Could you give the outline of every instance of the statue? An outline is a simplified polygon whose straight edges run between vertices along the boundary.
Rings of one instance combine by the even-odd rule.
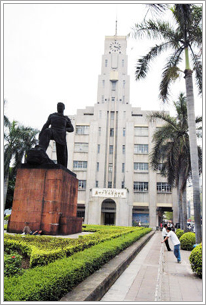
[[[66,140],[66,132],[73,132],[74,130],[73,126],[68,116],[66,116],[62,113],[64,113],[65,105],[62,103],[58,103],[57,106],[57,112],[50,114],[47,121],[42,128],[42,129],[39,135],[39,144],[38,148],[43,149],[45,153],[49,145],[50,140],[54,140],[56,143],[57,163],[62,165],[66,167],[67,169],[67,164],[68,156]],[[50,124],[52,126],[49,128]]]

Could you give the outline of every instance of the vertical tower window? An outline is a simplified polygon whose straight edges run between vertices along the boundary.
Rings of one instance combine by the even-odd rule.
[[[125,85],[126,81],[124,79],[123,81],[123,88],[125,88]]]
[[[109,154],[113,154],[113,145],[109,145]]]
[[[123,137],[125,137],[126,133],[126,128],[123,128]]]
[[[108,65],[108,61],[109,60],[105,59],[105,67],[109,66]]]
[[[101,136],[101,127],[99,127],[98,132],[99,136]]]
[[[122,145],[122,154],[125,154],[125,145]]]
[[[105,86],[105,80],[102,80],[102,85],[104,89]]]
[[[125,163],[122,163],[122,173],[126,172],[125,171]]]
[[[124,59],[122,59],[122,67],[124,67]]]
[[[113,137],[114,135],[114,128],[110,128],[110,137]]]
[[[97,162],[97,173],[99,170],[99,162]]]
[[[97,149],[99,155],[100,152],[100,144],[98,144],[98,148]]]

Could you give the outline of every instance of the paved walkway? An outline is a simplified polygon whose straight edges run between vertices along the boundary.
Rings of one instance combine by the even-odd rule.
[[[189,259],[190,251],[181,251],[182,264],[178,264],[172,251],[168,252],[164,244],[161,244],[162,237],[160,232],[156,232],[150,240],[144,247],[132,262],[103,297],[100,302],[188,302],[203,302],[203,293],[202,280],[193,273],[190,266]],[[171,250],[173,248],[170,242]]]

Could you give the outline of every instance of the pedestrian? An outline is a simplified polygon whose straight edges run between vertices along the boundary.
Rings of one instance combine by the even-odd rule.
[[[174,254],[177,259],[177,262],[180,263],[181,263],[180,246],[180,242],[176,234],[172,231],[170,227],[166,227],[168,228],[166,229],[168,234],[167,235],[163,241],[161,243],[165,242],[169,237],[172,242],[174,246]]]
[[[165,239],[167,235],[168,235],[166,230],[167,228],[167,224],[164,224],[162,232],[163,240]],[[166,240],[165,243],[166,247],[168,251],[172,251],[169,244],[168,240]]]

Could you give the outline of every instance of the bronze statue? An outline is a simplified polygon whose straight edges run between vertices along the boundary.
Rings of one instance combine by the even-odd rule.
[[[57,112],[50,114],[47,121],[44,125],[39,135],[39,147],[43,149],[46,153],[46,151],[49,145],[50,140],[54,140],[56,143],[57,163],[62,165],[66,167],[67,169],[67,164],[68,156],[66,140],[66,132],[73,132],[74,130],[73,126],[69,117],[64,115],[63,112],[64,114],[65,105],[62,103],[58,103],[57,106]],[[50,124],[52,126],[49,128]]]

